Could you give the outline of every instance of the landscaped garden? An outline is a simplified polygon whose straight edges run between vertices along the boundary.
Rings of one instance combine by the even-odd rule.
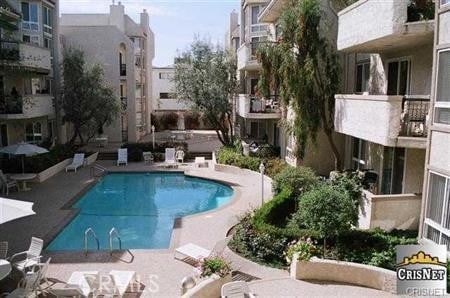
[[[358,222],[359,202],[362,194],[363,182],[358,173],[341,173],[330,179],[324,179],[315,174],[312,169],[305,167],[291,167],[281,160],[272,156],[256,157],[241,155],[239,146],[231,148],[222,148],[218,154],[218,162],[258,171],[260,162],[265,162],[268,176],[273,178],[273,186],[274,197],[259,208],[244,215],[234,230],[229,246],[233,251],[255,262],[278,268],[287,268],[294,253],[298,253],[301,260],[308,260],[313,256],[372,265],[392,270],[395,270],[395,249],[396,245],[417,243],[417,231],[400,230],[384,231],[380,229],[362,230],[355,228]]]

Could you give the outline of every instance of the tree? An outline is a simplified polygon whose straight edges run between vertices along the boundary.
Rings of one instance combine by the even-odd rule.
[[[96,133],[102,134],[104,125],[109,125],[118,115],[120,108],[116,97],[113,90],[104,82],[104,72],[101,66],[97,64],[89,68],[86,67],[83,50],[70,48],[64,51],[64,58],[62,63],[64,82],[62,88],[62,108],[64,113],[63,122],[70,122],[73,126],[73,134],[69,142],[72,145],[78,137],[82,145],[85,141],[89,141]]]
[[[234,138],[232,118],[232,108],[231,99],[235,95],[237,87],[236,72],[236,65],[232,57],[227,52],[220,48],[214,48],[209,42],[196,38],[187,51],[182,53],[180,57],[176,59],[174,81],[177,95],[180,99],[188,101],[191,105],[193,111],[202,113],[209,123],[215,129],[221,143],[225,145],[232,145]]]
[[[316,141],[317,134],[321,129],[325,134],[334,156],[336,169],[341,169],[341,160],[338,149],[333,139],[334,125],[334,107],[335,101],[334,96],[340,88],[340,67],[335,47],[324,36],[324,28],[322,27],[320,6],[317,0],[291,0],[289,4],[280,17],[280,29],[282,33],[282,37],[274,43],[270,43],[259,50],[259,56],[262,66],[262,70],[258,88],[265,96],[269,95],[270,90],[278,90],[285,106],[290,105],[295,112],[295,119],[289,129],[294,135],[297,141],[296,157],[304,158],[307,143]]]
[[[298,210],[293,216],[290,223],[292,225],[305,227],[318,232],[319,236],[324,238],[324,249],[326,246],[326,239],[330,237],[336,236],[351,229],[358,222],[358,208],[350,195],[339,187],[333,186],[329,184],[324,184],[300,196]]]

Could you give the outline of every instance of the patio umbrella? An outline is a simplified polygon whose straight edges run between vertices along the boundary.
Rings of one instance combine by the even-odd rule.
[[[21,155],[22,157],[22,172],[24,172],[24,156],[29,156],[50,152],[46,149],[32,144],[24,143],[26,142],[22,142],[20,143],[0,148],[0,153],[10,154],[15,155]]]
[[[0,197],[0,224],[23,217],[36,214],[32,209],[34,203],[22,201],[3,198]]]

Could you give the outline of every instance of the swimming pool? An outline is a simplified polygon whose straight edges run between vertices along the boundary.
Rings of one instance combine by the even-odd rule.
[[[90,227],[95,231],[100,243],[100,249],[109,249],[109,232],[113,227],[118,230],[122,243],[122,249],[160,249],[169,247],[174,221],[177,218],[217,208],[228,202],[233,195],[233,189],[223,184],[208,180],[186,176],[181,173],[112,173],[105,176],[71,207],[81,209],[79,213],[56,237],[47,247],[48,251],[65,250],[84,250],[84,231]],[[90,249],[97,249],[95,242],[92,237],[88,240]],[[116,249],[118,244],[115,242]]]

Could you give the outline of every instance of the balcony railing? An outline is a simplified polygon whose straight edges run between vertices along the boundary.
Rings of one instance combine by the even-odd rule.
[[[269,99],[259,99],[255,97],[250,97],[250,113],[277,113],[280,111],[279,106],[279,102],[277,98],[273,97]]]
[[[400,136],[425,137],[427,136],[427,118],[430,106],[430,102],[429,97],[421,96],[405,96],[402,103],[401,127]]]
[[[120,64],[120,76],[126,76],[126,64]]]
[[[0,96],[0,114],[22,114],[23,112],[23,101],[22,97],[18,96],[15,96],[7,95],[5,96]]]
[[[19,41],[16,41],[0,40],[0,60],[17,61],[20,59]]]

